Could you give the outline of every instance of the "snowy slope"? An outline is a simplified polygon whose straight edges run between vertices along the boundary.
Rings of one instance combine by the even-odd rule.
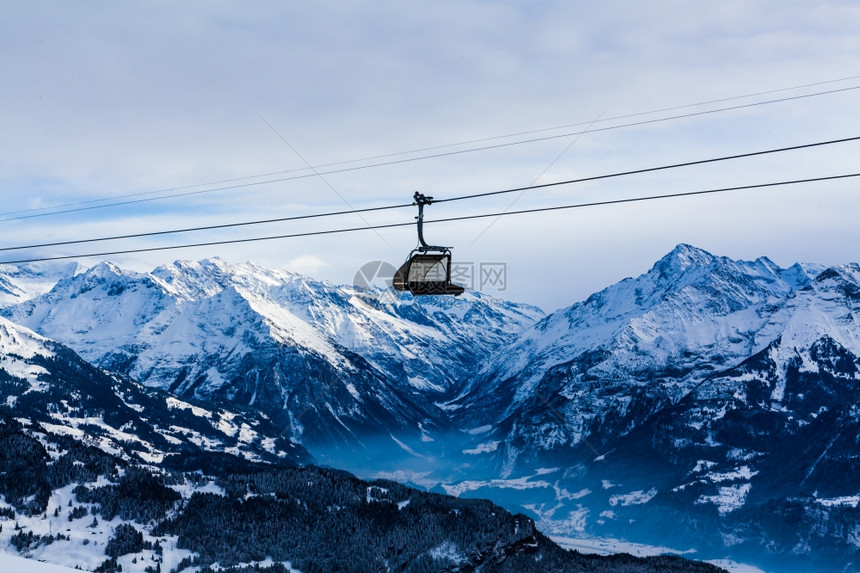
[[[719,257],[687,245],[680,245],[639,278],[625,280],[549,316],[524,333],[516,344],[491,358],[471,385],[467,385],[454,403],[477,426],[488,425],[496,428],[487,438],[502,441],[495,454],[507,456],[505,470],[509,472],[521,450],[535,452],[590,442],[594,446],[630,431],[655,412],[676,403],[717,372],[730,368],[771,347],[782,370],[793,355],[804,355],[824,336],[856,354],[860,354],[860,331],[857,327],[857,291],[860,287],[860,267],[854,264],[829,269],[803,264],[782,270],[766,258],[748,262]],[[777,383],[774,398],[784,390]]]
[[[112,454],[89,444],[85,436],[63,434],[0,411],[0,563],[14,571],[58,571],[38,561],[64,564],[77,570],[137,573],[210,570],[237,573],[252,571],[367,571],[388,570],[575,571],[627,570],[647,572],[673,570],[714,572],[718,569],[697,563],[657,557],[642,560],[623,555],[593,558],[565,552],[536,530],[534,522],[525,515],[513,515],[486,500],[460,500],[419,491],[388,481],[364,482],[342,471],[244,463],[225,454],[207,467],[156,467]],[[16,552],[27,560],[18,560],[7,554]]]
[[[121,458],[144,463],[161,463],[180,453],[187,456],[210,451],[229,452],[253,462],[267,461],[288,465],[312,461],[305,450],[289,440],[290,435],[263,415],[232,405],[210,403],[203,407],[185,402],[160,391],[148,389],[134,382],[105,372],[86,363],[71,350],[0,317],[0,407],[4,407],[18,419],[55,433],[81,439]]]
[[[53,353],[46,345],[47,340],[27,329],[18,326],[5,319],[0,318],[0,369],[11,375],[27,381],[31,389],[37,389],[43,386],[38,376],[46,372],[43,368],[32,363],[34,357],[39,356],[43,358],[53,357]]]
[[[0,570],[8,572],[21,573],[72,573],[75,569],[65,567],[32,559],[26,559],[18,556],[2,553],[0,553]]]
[[[229,265],[217,259],[197,262],[180,261],[154,270],[152,275],[162,280],[179,295],[195,301],[210,297],[229,285],[251,304],[253,311],[264,319],[271,330],[270,335],[284,343],[292,341],[325,355],[335,366],[344,366],[337,347],[360,355],[373,365],[386,370],[395,364],[403,365],[407,379],[419,389],[435,388],[441,391],[460,381],[463,374],[469,371],[479,352],[504,340],[508,335],[516,334],[542,316],[541,310],[524,305],[486,301],[481,293],[470,293],[455,300],[438,297],[420,300],[409,297],[379,297],[381,293],[316,281],[291,272],[268,269],[253,264]]]
[[[48,294],[6,310],[4,316],[73,347],[89,360],[103,364],[123,348],[134,363],[126,372],[147,384],[167,386],[172,382],[161,370],[175,371],[193,356],[239,356],[266,341],[294,346],[323,357],[335,368],[349,368],[344,350],[357,353],[375,366],[386,367],[395,362],[403,365],[406,379],[419,388],[447,389],[466,372],[479,354],[542,316],[537,308],[513,304],[483,304],[479,292],[454,301],[420,301],[407,297],[392,304],[381,304],[375,295],[355,288],[314,281],[293,273],[262,268],[253,264],[231,265],[216,259],[197,262],[177,262],[145,274],[125,271],[109,263],[101,263],[84,274],[62,282]]]

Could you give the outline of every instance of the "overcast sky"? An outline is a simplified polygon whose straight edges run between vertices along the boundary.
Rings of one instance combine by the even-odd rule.
[[[498,1],[394,2],[0,2],[0,189],[4,247],[406,203],[414,191],[445,198],[860,135],[860,6],[854,1]],[[555,310],[627,276],[639,275],[681,241],[733,258],[769,257],[782,267],[800,261],[836,264],[860,260],[860,179],[798,186],[429,225],[427,240],[452,246],[457,262],[507,264],[507,291],[488,286],[486,292]],[[431,206],[428,219],[860,172],[860,142]],[[105,257],[137,271],[175,260],[219,256],[231,262],[251,261],[348,284],[363,263],[377,259],[399,264],[416,243],[414,227]],[[199,233],[1,253],[2,260],[138,248],[411,221],[415,210],[407,209]]]

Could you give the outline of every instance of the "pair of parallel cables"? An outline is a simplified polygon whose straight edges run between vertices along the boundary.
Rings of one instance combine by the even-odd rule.
[[[590,122],[575,123],[462,142],[415,149],[350,160],[327,163],[315,166],[261,174],[153,191],[122,195],[112,198],[124,200],[105,203],[103,198],[69,204],[0,213],[0,222],[19,220],[150,202],[245,188],[294,180],[399,164],[540,142],[599,132],[646,125],[786,102],[858,90],[860,86],[851,86],[735,105],[602,127],[593,127],[598,123],[636,118],[653,114],[674,111],[759,96],[858,79],[860,75],[843,78],[723,98],[606,118],[598,118]],[[555,131],[588,125],[585,130],[547,135],[539,135]],[[252,180],[279,175],[284,175],[309,170],[313,172],[257,181]],[[451,149],[463,146],[484,143],[489,144],[463,149]],[[522,136],[534,136],[527,139],[508,141],[503,140]],[[402,157],[418,153],[425,154],[412,157]]]
[[[760,156],[860,141],[860,136],[851,137],[718,157],[618,172],[548,183],[457,196],[435,200],[434,203],[445,203],[581,183]],[[584,203],[579,203],[451,217],[425,221],[425,224],[458,221],[582,208],[685,197],[782,186],[796,185],[860,177],[860,173],[843,174],[684,192],[626,198]],[[414,222],[383,224],[338,228],[315,231],[244,238],[114,250],[108,251],[25,258],[1,261],[0,264],[14,264],[116,255],[233,244],[324,235],[411,226]],[[64,241],[0,248],[0,252],[38,249],[119,240],[232,228],[398,209],[412,207],[412,202],[373,207],[215,225]]]

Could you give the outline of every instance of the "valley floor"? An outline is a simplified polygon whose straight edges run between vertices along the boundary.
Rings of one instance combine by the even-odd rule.
[[[695,559],[694,550],[680,551],[666,547],[654,546],[607,538],[585,538],[550,536],[553,541],[565,549],[575,550],[581,553],[588,554],[608,555],[619,553],[627,553],[639,557],[644,557],[668,554],[680,555]],[[766,573],[753,565],[739,563],[726,559],[717,559],[705,561],[722,568],[732,573]]]

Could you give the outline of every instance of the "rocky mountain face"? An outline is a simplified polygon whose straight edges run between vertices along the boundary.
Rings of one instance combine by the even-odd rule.
[[[487,354],[542,315],[539,308],[484,300],[476,293],[457,301],[384,298],[384,293],[322,283],[294,274],[251,265],[230,265],[218,259],[199,262],[177,262],[145,274],[126,271],[106,262],[58,282],[50,292],[3,309],[3,316],[69,346],[93,364],[185,398],[217,398],[258,409],[283,426],[286,435],[310,447],[335,443],[361,449],[365,438],[384,436],[393,447],[430,440],[430,436],[457,431],[440,403],[462,379],[468,377]]]
[[[770,568],[803,567],[841,571],[846,564],[860,562],[860,478],[857,405],[860,398],[860,267],[854,264],[830,268],[799,264],[784,270],[764,258],[752,262],[732,261],[682,244],[642,276],[620,282],[537,323],[513,348],[495,356],[455,402],[465,415],[486,425],[475,455],[494,460],[500,479],[469,484],[464,491],[500,499],[520,479],[527,503],[548,530],[631,539],[696,550],[698,555],[728,555]]]

